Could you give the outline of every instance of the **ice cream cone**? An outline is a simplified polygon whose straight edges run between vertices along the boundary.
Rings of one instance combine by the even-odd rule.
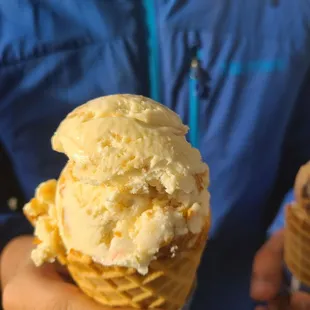
[[[310,286],[310,221],[302,217],[292,206],[288,206],[286,212],[286,219],[285,242],[285,247],[284,256],[286,264],[290,271],[294,276],[298,280],[305,285]]]
[[[127,268],[115,266],[104,266],[98,263],[94,263],[91,257],[72,250],[67,255],[64,247],[59,244],[57,260],[63,265],[67,267],[73,279],[82,291],[87,295],[103,305],[113,307],[130,307],[140,309],[162,308],[166,310],[177,310],[182,308],[186,302],[195,284],[196,273],[205,247],[210,226],[210,218],[208,218],[205,228],[198,236],[188,236],[178,241],[175,245],[178,250],[176,255],[172,255],[163,248],[159,254],[159,257],[150,264],[148,274],[142,275],[132,268]],[[25,215],[29,218],[29,215],[25,211]],[[35,226],[35,220],[31,223]],[[33,243],[37,243],[36,238]]]
[[[295,192],[296,202],[293,203],[287,206],[286,211],[285,245],[284,250],[284,260],[289,270],[295,279],[301,283],[299,284],[310,287],[310,222],[308,189],[310,177],[310,165],[309,163],[301,168],[297,176],[295,184]]]
[[[54,246],[58,261],[67,267],[74,281],[84,293],[103,305],[114,307],[129,307],[143,309],[161,308],[167,310],[177,310],[182,308],[186,303],[191,294],[193,288],[195,284],[196,272],[198,268],[202,254],[206,245],[211,219],[211,213],[207,218],[203,230],[198,234],[189,233],[180,237],[168,245],[161,248],[155,260],[153,260],[149,266],[147,274],[143,275],[133,268],[128,268],[116,266],[105,266],[99,263],[94,262],[92,258],[75,250],[67,251],[59,235],[58,228],[54,226]],[[48,218],[48,213],[42,213],[41,209],[45,206],[39,203],[40,195],[44,196],[47,189],[54,186],[54,182],[48,182],[39,187],[36,197],[28,203],[29,208],[24,208],[24,214],[32,225],[36,227],[40,218]],[[42,241],[36,237],[33,242],[39,247]],[[28,211],[36,209],[38,207],[38,217]],[[53,236],[53,231],[51,231],[49,236]],[[40,198],[44,201],[44,197]]]
[[[179,253],[173,257],[161,257],[151,263],[148,273],[144,276],[138,273],[135,269],[118,267],[114,266],[109,267],[94,263],[91,259],[76,252],[72,252],[65,258],[65,262],[73,278],[83,292],[101,304],[112,307],[131,307],[141,309],[162,308],[166,310],[177,310],[182,308],[186,302],[190,294],[195,281],[196,273],[205,244],[207,235],[205,232],[198,241],[197,239],[196,245],[187,251]]]
[[[209,182],[209,168],[202,160],[200,153],[187,142],[185,136],[188,129],[174,112],[147,98],[131,95],[117,95],[94,99],[70,113],[60,125],[52,139],[53,149],[67,154],[68,160],[58,180],[51,180],[41,183],[36,190],[35,197],[23,207],[25,215],[35,228],[36,246],[30,255],[36,266],[57,260],[67,267],[73,278],[82,291],[101,304],[112,307],[125,307],[143,309],[159,308],[169,310],[180,310],[190,297],[195,283],[196,273],[206,243],[210,225],[209,193],[207,189]]]

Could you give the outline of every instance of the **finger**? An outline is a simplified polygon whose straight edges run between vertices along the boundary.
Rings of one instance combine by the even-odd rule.
[[[1,284],[2,290],[6,284],[18,271],[22,267],[30,262],[30,253],[34,247],[33,240],[33,236],[21,236],[11,241],[8,245],[4,250],[1,256],[1,264],[0,262],[1,270]],[[73,282],[65,266],[61,266],[59,263],[55,263],[55,267],[57,271],[65,281],[72,283]]]
[[[55,266],[48,264],[40,268],[37,268],[29,263],[22,272],[17,275],[5,288],[3,296],[4,309],[24,310],[43,309],[47,310],[60,309],[65,310],[69,309],[80,310],[102,310],[107,309],[92,300],[82,293],[76,286],[64,282],[61,277],[57,272]]]
[[[262,301],[266,301],[274,299],[279,291],[282,281],[282,261],[283,257],[284,235],[284,231],[282,230],[273,235],[258,252],[254,260],[251,284],[251,297],[256,300]]]
[[[305,293],[298,292],[298,293],[293,294],[291,301],[291,309],[296,310],[310,310],[310,295]]]
[[[7,282],[8,283],[11,278],[16,274],[20,267],[24,265],[28,260],[30,256],[30,253],[33,248],[33,237],[29,236],[22,236],[12,240],[4,249],[1,256],[1,278],[2,290],[5,286]]]

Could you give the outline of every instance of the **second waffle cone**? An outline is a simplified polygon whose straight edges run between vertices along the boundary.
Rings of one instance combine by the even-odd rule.
[[[298,280],[302,283],[310,287],[310,223],[307,219],[307,217],[302,216],[302,210],[298,210],[295,206],[289,205],[286,210],[286,220],[285,239],[284,256],[285,262],[290,271],[295,277]]]
[[[298,173],[295,181],[294,192],[296,201],[287,206],[286,211],[285,245],[284,246],[284,260],[289,270],[296,279],[303,284],[310,287],[310,211],[310,162],[301,167]]]

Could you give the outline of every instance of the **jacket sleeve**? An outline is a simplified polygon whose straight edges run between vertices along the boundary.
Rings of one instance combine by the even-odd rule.
[[[292,116],[292,120],[288,130],[283,151],[283,157],[280,174],[281,176],[282,188],[292,188],[298,171],[301,166],[310,160],[310,69],[308,71],[303,87],[296,102],[294,114]],[[279,229],[283,228],[285,222],[284,218],[285,206],[290,202],[294,200],[294,196],[293,189],[290,189],[285,196],[278,213],[270,227],[268,232],[272,233]]]

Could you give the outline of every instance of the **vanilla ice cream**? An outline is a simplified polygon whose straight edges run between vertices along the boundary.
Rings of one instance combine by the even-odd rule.
[[[52,139],[53,150],[67,154],[68,161],[58,181],[49,181],[40,185],[37,190],[35,198],[26,205],[24,209],[27,216],[36,219],[35,230],[39,245],[33,252],[32,257],[36,264],[40,265],[45,261],[53,261],[57,255],[57,240],[61,240],[66,251],[74,250],[89,256],[96,262],[108,266],[112,265],[135,268],[141,274],[147,274],[150,262],[158,257],[162,248],[170,247],[171,255],[177,255],[177,240],[190,234],[197,235],[203,231],[209,218],[209,194],[207,190],[209,177],[208,166],[202,162],[199,151],[191,147],[185,137],[188,129],[176,114],[162,105],[142,96],[128,95],[113,95],[93,100],[77,108],[64,119]]]

